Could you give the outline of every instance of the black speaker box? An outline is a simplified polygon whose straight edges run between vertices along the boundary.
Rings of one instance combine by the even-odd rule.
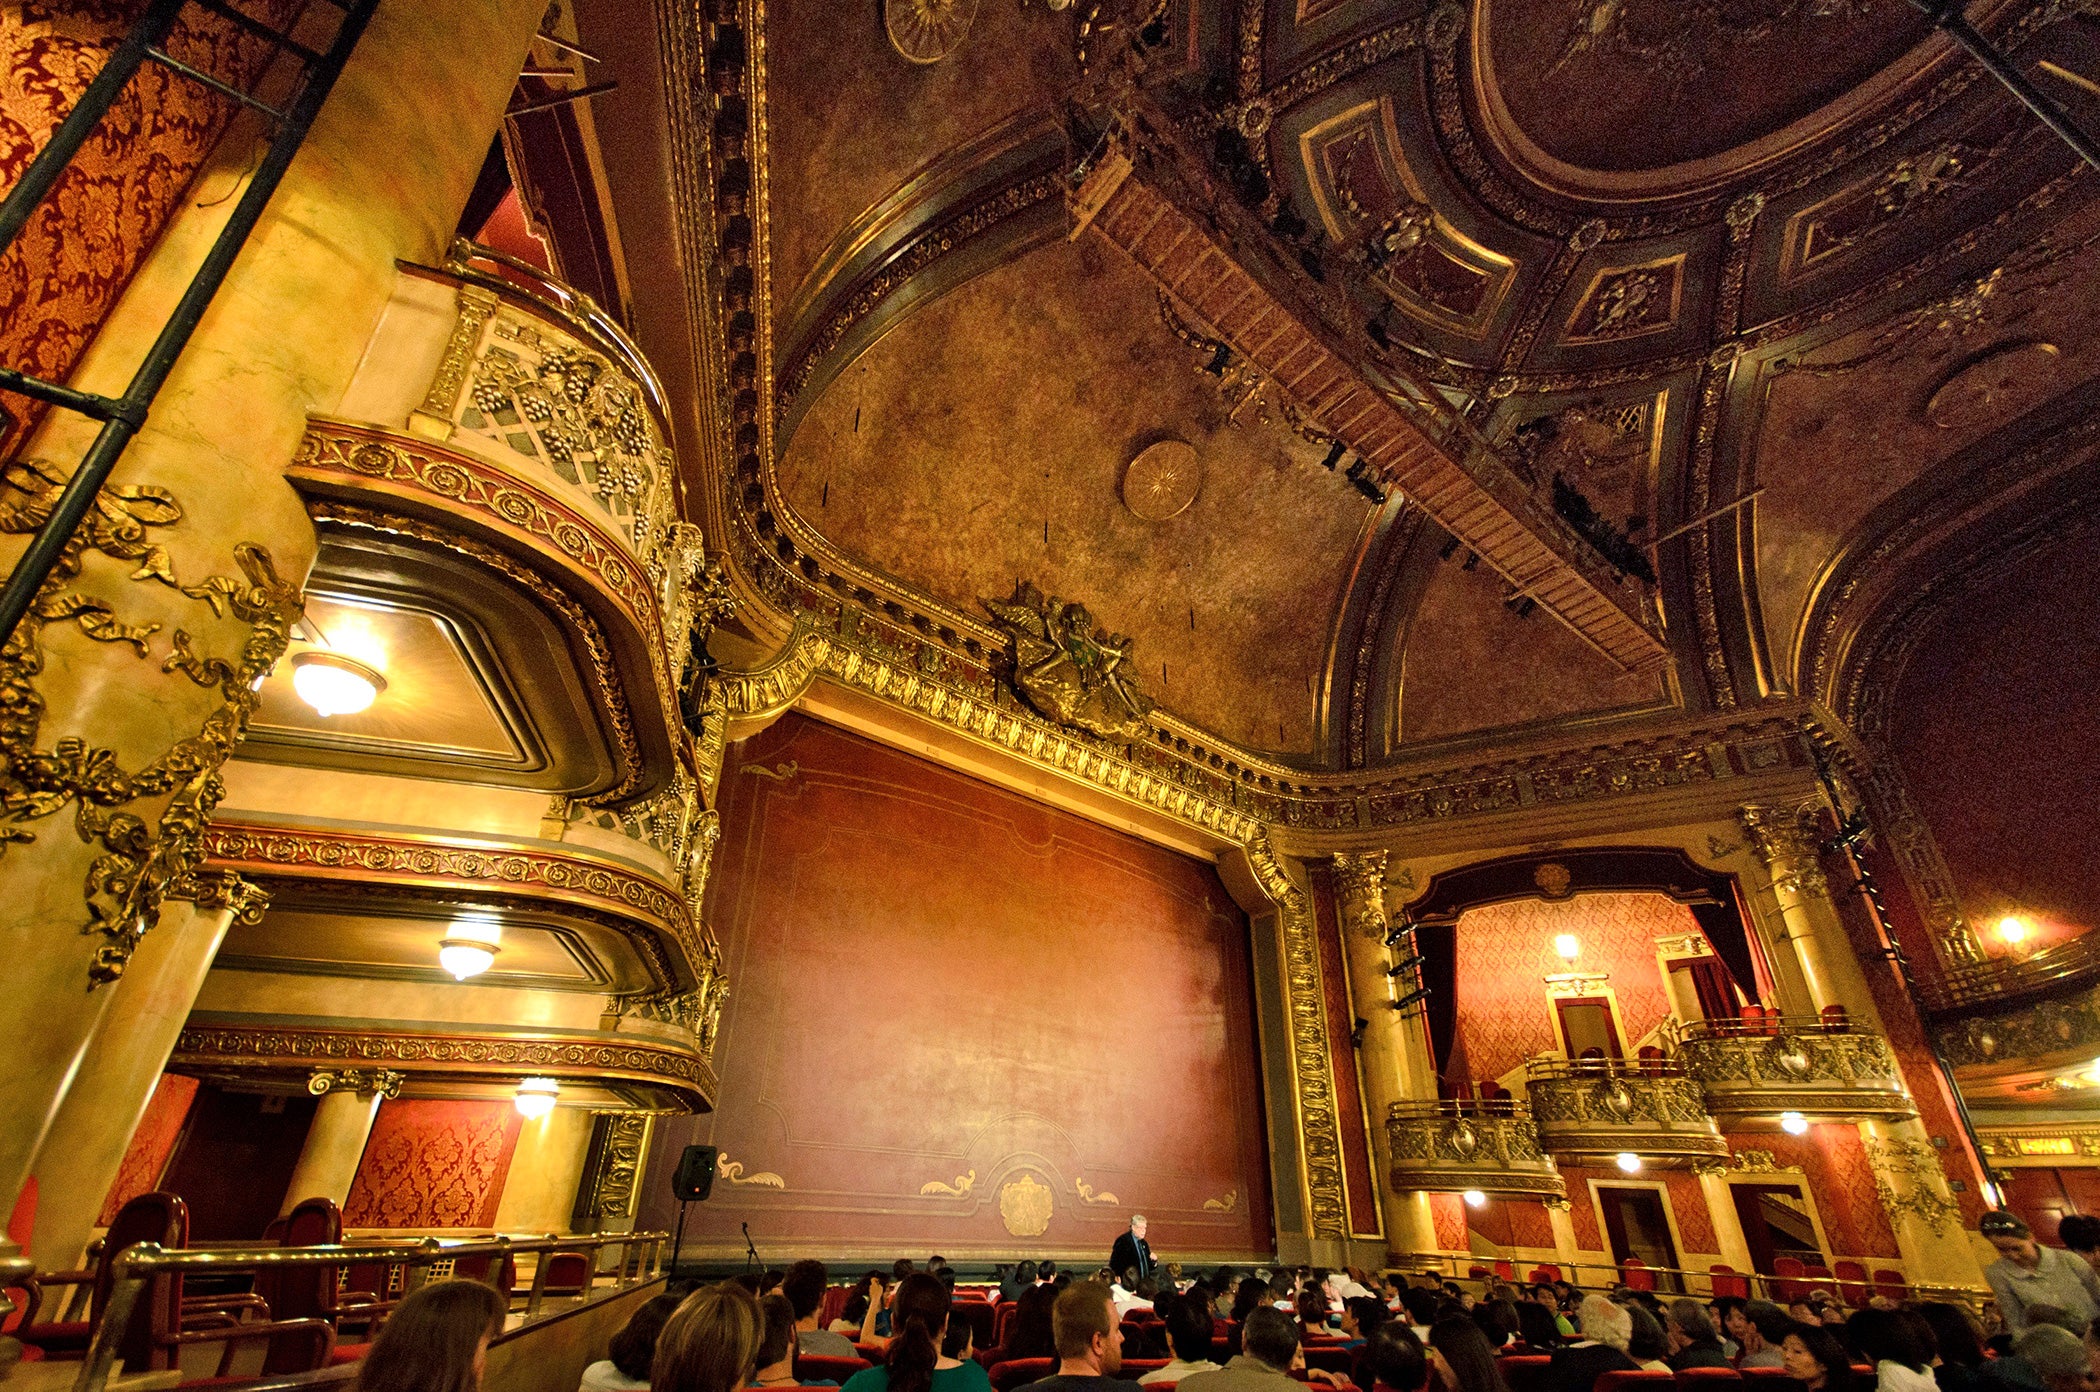
[[[710,1145],[690,1145],[683,1150],[673,1181],[674,1196],[682,1202],[705,1201],[709,1196],[715,1179],[718,1149]]]

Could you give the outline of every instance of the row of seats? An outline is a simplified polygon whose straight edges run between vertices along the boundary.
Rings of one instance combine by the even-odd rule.
[[[1607,1372],[1599,1378],[1594,1392],[1697,1392],[1807,1392],[1803,1384],[1780,1369],[1762,1368],[1751,1369],[1703,1368],[1678,1372],[1635,1370]],[[1543,1392],[1549,1381],[1550,1355],[1501,1356],[1496,1362],[1512,1392]],[[1871,1367],[1854,1367],[1856,1376],[1871,1383],[1876,1375]]]
[[[1772,1299],[1785,1303],[1808,1298],[1814,1291],[1827,1291],[1854,1309],[1866,1308],[1876,1294],[1901,1304],[1911,1297],[1904,1275],[1890,1268],[1871,1272],[1860,1262],[1841,1258],[1827,1267],[1819,1262],[1810,1264],[1791,1256],[1776,1257],[1771,1275],[1738,1272],[1726,1263],[1714,1263],[1708,1270],[1713,1298],[1752,1298],[1754,1279],[1762,1284]],[[1637,1257],[1628,1257],[1619,1267],[1620,1280],[1631,1290],[1657,1291],[1658,1272]],[[1489,1265],[1476,1263],[1469,1267],[1468,1279],[1516,1281],[1516,1264],[1505,1258]],[[1534,1266],[1525,1278],[1529,1284],[1552,1283],[1563,1279],[1561,1268],[1551,1263]]]

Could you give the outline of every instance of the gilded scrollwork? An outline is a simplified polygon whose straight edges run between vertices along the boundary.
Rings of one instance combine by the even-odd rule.
[[[1937,1237],[1945,1237],[1950,1223],[1959,1229],[1959,1207],[1948,1191],[1945,1175],[1935,1150],[1923,1141],[1903,1139],[1867,1139],[1863,1145],[1878,1197],[1893,1224],[1900,1224],[1906,1216],[1917,1218]]]
[[[1383,849],[1364,852],[1338,852],[1334,858],[1334,875],[1344,923],[1347,930],[1377,941],[1383,941],[1390,929],[1385,899],[1385,881],[1388,853]]]
[[[90,988],[118,979],[142,935],[156,924],[170,885],[192,879],[199,865],[198,839],[224,792],[218,771],[240,741],[259,699],[255,689],[282,653],[303,606],[299,589],[279,578],[268,549],[249,542],[234,546],[240,578],[213,575],[194,585],[180,585],[169,553],[152,531],[182,521],[182,507],[168,490],[150,486],[106,485],[0,654],[0,849],[36,841],[35,824],[72,805],[74,833],[100,851],[86,873],[84,933],[102,936],[89,968]],[[109,602],[72,589],[89,554],[132,565],[129,580],[157,582],[249,626],[242,647],[233,659],[202,654],[187,629],[175,629],[160,671],[181,673],[221,698],[196,735],[180,740],[136,773],[124,770],[116,752],[76,735],[59,738],[49,751],[37,748],[46,708],[37,684],[44,671],[43,633],[53,623],[71,624],[93,642],[122,643],[147,660],[161,623],[126,623]],[[33,532],[49,515],[66,478],[41,460],[9,464],[0,480],[11,493],[0,504],[0,535]],[[128,809],[164,798],[156,821]]]
[[[1680,1041],[1677,1054],[1686,1072],[1704,1088],[1710,1109],[1774,1112],[1778,1110],[1908,1112],[1912,1109],[1890,1048],[1880,1035],[1850,1031],[1839,1033],[1787,1033],[1771,1036],[1697,1036]]]
[[[1683,1077],[1646,1077],[1630,1074],[1591,1079],[1582,1077],[1531,1078],[1525,1086],[1533,1118],[1542,1125],[1576,1124],[1630,1127],[1644,1125],[1711,1127],[1713,1121],[1706,1110],[1702,1093],[1695,1083]]]
[[[1802,809],[1752,806],[1738,808],[1738,821],[1747,833],[1761,863],[1770,871],[1775,889],[1784,894],[1829,895],[1828,883],[1819,862],[1817,837],[1808,813]]]
[[[588,1182],[587,1199],[581,1206],[604,1231],[605,1226],[634,1218],[638,1182],[653,1118],[648,1113],[622,1112],[607,1114],[601,1118],[602,1132]]]
[[[1396,1190],[1462,1187],[1507,1192],[1563,1196],[1566,1185],[1543,1147],[1533,1118],[1522,1112],[1452,1115],[1437,1104],[1399,1102],[1392,1105],[1385,1122],[1391,1186]]]
[[[339,1069],[316,1069],[308,1076],[307,1091],[314,1096],[323,1096],[333,1092],[353,1094],[361,1098],[379,1097],[391,1100],[398,1097],[406,1081],[406,1075],[400,1071],[388,1069],[343,1068]]]

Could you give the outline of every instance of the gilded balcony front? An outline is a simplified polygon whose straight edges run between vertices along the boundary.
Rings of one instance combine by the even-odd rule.
[[[1696,1082],[1674,1060],[1539,1060],[1530,1065],[1525,1085],[1540,1145],[1557,1160],[1587,1162],[1626,1153],[1663,1164],[1726,1156],[1729,1150]]]
[[[1686,1073],[1702,1088],[1708,1111],[1726,1117],[1792,1112],[1828,1116],[1907,1116],[1915,1112],[1886,1039],[1842,1019],[1768,1016],[1759,1021],[1725,1020],[1699,1022],[1685,1029],[1676,1054]]]
[[[1432,1102],[1396,1102],[1390,1107],[1386,1126],[1390,1160],[1389,1180],[1396,1191],[1480,1192],[1565,1198],[1565,1185],[1552,1159],[1543,1151],[1531,1117],[1522,1103],[1505,1100],[1449,1100]]]

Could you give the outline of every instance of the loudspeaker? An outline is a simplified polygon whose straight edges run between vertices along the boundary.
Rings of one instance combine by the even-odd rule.
[[[690,1145],[683,1150],[673,1181],[674,1196],[682,1202],[704,1201],[709,1197],[716,1174],[718,1149],[710,1145]]]

